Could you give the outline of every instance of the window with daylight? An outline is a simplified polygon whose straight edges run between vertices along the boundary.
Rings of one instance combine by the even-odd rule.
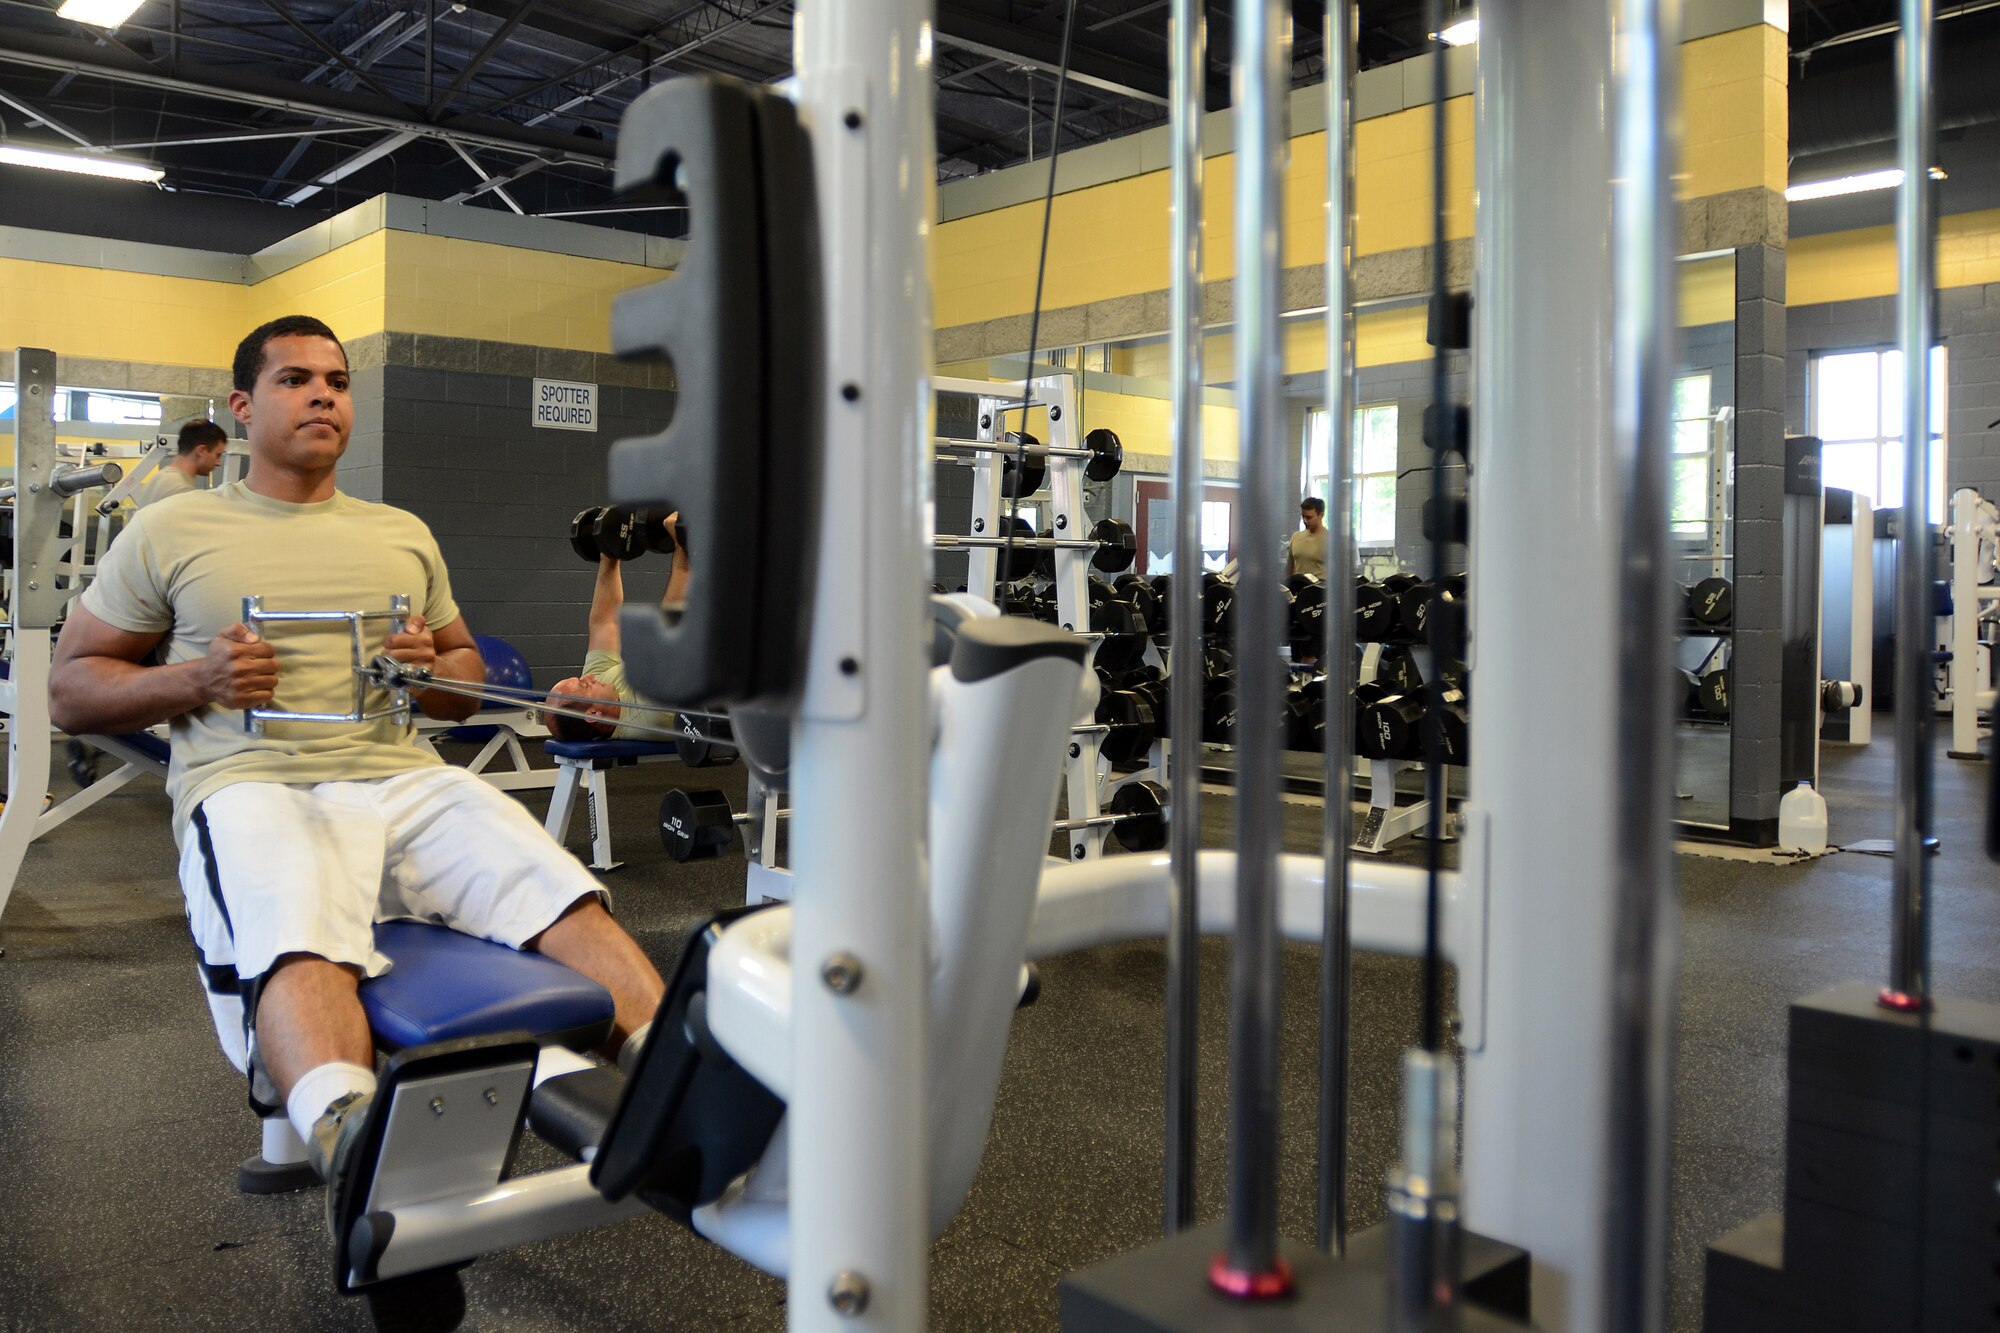
[[[1697,535],[1707,534],[1712,518],[1714,479],[1722,460],[1716,458],[1717,442],[1711,406],[1712,377],[1707,371],[1676,377],[1673,392],[1671,523],[1673,532]]]
[[[1810,432],[1822,441],[1822,473],[1824,485],[1868,495],[1877,509],[1900,507],[1903,502],[1903,365],[1900,350],[1821,352],[1812,358]],[[1929,516],[1932,522],[1944,522],[1946,486],[1942,429],[1945,418],[1946,359],[1943,347],[1933,347],[1931,355]]]
[[[1395,538],[1398,413],[1397,403],[1358,407],[1354,415],[1353,438],[1354,534],[1358,548],[1393,546]],[[1326,499],[1331,491],[1329,412],[1318,410],[1310,413],[1301,485],[1301,497],[1311,495]]]

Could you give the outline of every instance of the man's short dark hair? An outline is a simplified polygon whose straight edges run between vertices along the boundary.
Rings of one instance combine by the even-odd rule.
[[[1325,502],[1320,498],[1313,496],[1307,496],[1302,501],[1300,506],[1301,510],[1311,510],[1323,518],[1326,510]]]
[[[201,418],[186,421],[179,429],[177,454],[186,455],[201,447],[225,444],[228,438],[227,434],[219,424]]]
[[[246,393],[252,391],[264,367],[266,346],[274,338],[300,336],[325,338],[339,347],[344,360],[346,356],[344,347],[328,325],[314,317],[303,315],[288,315],[268,322],[255,329],[240,342],[235,352],[232,365],[232,388]]]

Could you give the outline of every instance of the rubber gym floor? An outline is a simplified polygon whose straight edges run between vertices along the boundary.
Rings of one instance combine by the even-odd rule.
[[[196,981],[176,884],[167,805],[157,784],[135,783],[31,848],[0,937],[0,1328],[25,1329],[364,1329],[363,1305],[333,1296],[319,1190],[272,1199],[239,1196],[233,1169],[257,1144],[241,1081],[220,1056]],[[947,1330],[1053,1330],[1059,1276],[1155,1236],[1159,1194],[1163,952],[1157,942],[1098,949],[1044,962],[1041,1002],[1017,1016],[986,1159],[964,1210],[932,1252],[932,1327]],[[1684,914],[1675,1137],[1672,1327],[1697,1330],[1705,1242],[1781,1200],[1786,1002],[1831,983],[1885,972],[1889,862],[1839,853],[1800,866],[1679,857]],[[465,1273],[470,1330],[780,1329],[783,1286],[657,1217],[486,1258]],[[615,772],[611,813],[625,867],[608,878],[622,918],[666,971],[692,923],[740,895],[740,859],[677,866],[660,851],[652,820],[661,792],[675,784],[711,783],[742,803],[741,768],[697,772],[666,765]],[[1938,759],[1935,968],[1941,992],[2000,1002],[2000,914],[1992,906],[1996,875],[1980,853],[1985,767]],[[1362,955],[1356,965],[1351,1190],[1359,1226],[1381,1219],[1380,1184],[1392,1152],[1398,1055],[1415,1031],[1416,967],[1409,961]],[[1286,948],[1283,1017],[1283,1227],[1311,1235],[1315,954]],[[1226,946],[1211,940],[1203,949],[1201,1191],[1205,1217],[1221,1210]],[[1827,749],[1824,783],[1838,840],[1890,836],[1891,751],[1881,742],[1862,754]],[[1318,808],[1299,803],[1287,815],[1294,850],[1317,846]],[[1211,794],[1203,807],[1208,842],[1229,842],[1228,798]],[[523,1167],[553,1160],[537,1145]]]

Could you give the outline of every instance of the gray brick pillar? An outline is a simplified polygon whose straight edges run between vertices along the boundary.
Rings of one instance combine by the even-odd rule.
[[[1782,537],[1786,390],[1785,253],[1781,245],[1751,244],[1736,249],[1735,390],[1734,634],[1732,667],[1730,820],[1732,833],[1765,845],[1775,840],[1780,786],[1780,685],[1783,667],[1780,616],[1784,547]]]

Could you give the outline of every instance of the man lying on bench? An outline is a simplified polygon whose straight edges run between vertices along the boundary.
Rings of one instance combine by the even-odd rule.
[[[621,562],[607,555],[600,556],[589,614],[586,656],[579,675],[557,682],[552,695],[591,698],[602,702],[577,706],[601,719],[595,722],[548,712],[542,719],[554,740],[569,742],[600,740],[654,740],[675,727],[672,713],[649,707],[627,683],[622,660],[619,618],[624,599]],[[672,560],[672,569],[662,605],[675,607],[683,600],[690,569],[686,546],[676,539]],[[677,514],[668,517],[668,529],[679,539]]]
[[[378,610],[407,594],[413,614],[380,648],[445,680],[481,682],[485,672],[433,535],[410,513],[340,494],[334,478],[352,423],[347,356],[329,327],[294,315],[256,329],[236,350],[230,410],[247,429],[251,462],[246,480],[140,510],[74,608],[56,650],[51,687],[51,717],[69,733],[124,733],[171,721],[170,777],[184,898],[225,1047],[239,1066],[265,1072],[323,1177],[336,1180],[367,1121],[376,1084],[373,1042],[356,986],[389,966],[373,942],[376,921],[413,916],[522,950],[536,950],[603,985],[616,1006],[605,1054],[615,1056],[648,1022],[664,994],[661,975],[608,913],[603,887],[513,799],[412,744],[412,727],[390,715],[363,722],[272,722],[253,734],[240,710],[266,707],[343,716],[353,707],[355,684],[346,624],[291,626],[268,642],[239,621],[246,595],[262,595],[274,610]],[[413,700],[427,716],[462,720],[477,700],[426,690]]]

